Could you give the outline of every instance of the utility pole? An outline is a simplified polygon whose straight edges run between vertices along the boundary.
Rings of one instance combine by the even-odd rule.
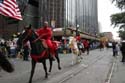
[[[75,0],[76,5],[75,5],[76,17],[75,15],[76,19],[76,37],[78,34],[78,28],[79,28],[77,15],[78,15],[77,12],[77,8],[78,10],[77,5],[78,5],[77,2],[79,0]]]

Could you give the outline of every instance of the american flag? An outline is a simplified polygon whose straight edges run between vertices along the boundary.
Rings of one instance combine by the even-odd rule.
[[[16,0],[0,0],[0,14],[4,15],[5,16],[11,17],[15,19],[22,20],[21,12],[20,11],[18,6],[16,2]]]

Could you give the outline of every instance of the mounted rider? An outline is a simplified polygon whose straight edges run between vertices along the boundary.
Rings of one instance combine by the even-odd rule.
[[[48,22],[46,20],[44,23],[44,26],[36,30],[36,32],[39,37],[39,39],[41,39],[43,44],[44,44],[45,49],[46,48],[49,48],[50,54],[51,59],[52,57],[52,60],[55,60],[55,51],[54,53],[55,48],[53,46],[52,40],[51,40],[53,32],[52,34],[52,28],[48,26]]]

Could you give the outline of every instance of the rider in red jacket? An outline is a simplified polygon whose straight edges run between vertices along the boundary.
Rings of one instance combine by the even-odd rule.
[[[51,54],[53,61],[55,57],[55,55],[54,48],[52,42],[51,37],[52,39],[52,31],[51,27],[48,26],[48,22],[46,21],[45,20],[44,25],[43,27],[36,30],[37,33],[39,37],[42,41],[46,41],[44,42],[46,43],[48,48],[50,49],[50,54],[51,52],[50,56]]]

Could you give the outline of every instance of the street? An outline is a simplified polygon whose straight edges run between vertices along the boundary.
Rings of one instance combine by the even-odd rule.
[[[57,66],[57,62],[55,60],[54,63],[52,71],[49,76],[48,79],[45,79],[44,76],[45,75],[44,72],[42,64],[38,63],[36,67],[35,73],[33,77],[33,83],[106,83],[108,78],[109,72],[112,66],[113,60],[114,62],[114,57],[112,57],[112,49],[106,49],[102,51],[101,51],[99,49],[93,50],[91,50],[89,55],[84,54],[86,53],[81,54],[83,55],[83,59],[81,63],[79,64],[71,65],[72,58],[70,57],[73,55],[69,54],[60,54],[61,64],[62,70],[58,70]],[[11,59],[10,61],[14,64],[15,70],[15,72],[10,74],[3,71],[0,72],[0,83],[28,83],[29,77],[30,76],[31,64],[29,60],[28,62],[17,59]],[[111,80],[115,79],[115,75],[112,79],[108,79]],[[49,69],[49,64],[47,60],[48,67]],[[111,82],[114,83],[121,83],[119,82]],[[118,63],[118,60],[117,61]]]

